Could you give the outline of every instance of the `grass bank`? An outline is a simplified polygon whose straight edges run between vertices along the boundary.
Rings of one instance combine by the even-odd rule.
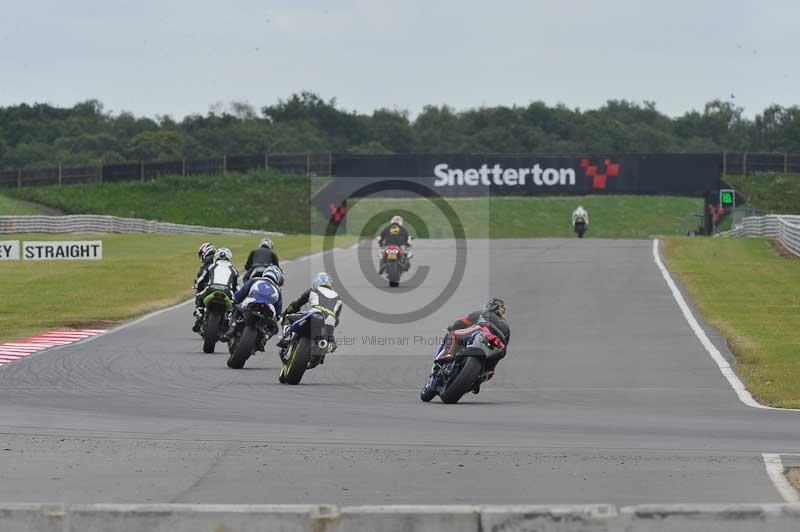
[[[726,181],[746,197],[748,201],[747,206],[753,208],[776,214],[800,214],[800,175],[762,174],[748,176],[726,176]]]
[[[40,206],[6,196],[0,194],[0,215],[38,215],[47,214],[47,209],[40,208]]]
[[[0,261],[0,276],[11,290],[6,290],[0,314],[0,341],[12,340],[59,327],[114,323],[186,300],[192,295],[191,286],[199,266],[196,253],[200,242],[207,240],[232,248],[235,264],[242,267],[248,252],[259,243],[256,236],[135,234],[65,236],[20,234],[4,235],[2,239],[38,240],[72,239],[103,240],[104,258],[100,261]],[[321,249],[321,238],[307,234],[273,238],[281,258],[286,259],[313,253]],[[347,239],[339,239],[336,243],[344,245]]]
[[[310,234],[309,197],[319,183],[305,177],[284,175],[267,171],[223,176],[167,176],[144,182],[133,181],[112,183],[22,188],[10,190],[6,193],[15,198],[34,202],[58,209],[66,214],[103,214],[214,227],[229,227],[306,234]]]
[[[320,232],[322,219],[309,204],[309,197],[324,180],[259,171],[225,176],[171,176],[145,182],[128,182],[14,189],[6,192],[16,198],[36,202],[62,211],[67,214],[107,214],[197,225],[244,228],[306,234]],[[647,237],[654,234],[682,234],[683,228],[682,217],[689,213],[702,213],[702,202],[696,198],[629,196],[589,196],[585,197],[499,197],[479,199],[446,199],[447,203],[455,210],[469,236],[503,238],[570,236],[570,213],[580,202],[589,210],[591,219],[590,237]],[[386,212],[384,222],[398,209],[415,213],[427,223],[432,236],[449,237],[449,224],[435,205],[424,199],[369,199],[352,203],[348,221],[351,232],[358,232],[373,215]]]
[[[773,251],[769,240],[749,238],[728,239],[722,238],[668,239],[664,250],[669,268],[684,284],[707,321],[719,330],[728,340],[737,360],[736,371],[759,402],[776,407],[800,408],[800,260],[784,258]]]
[[[507,238],[572,237],[571,214],[576,205],[582,204],[590,213],[590,228],[586,238],[647,238],[653,235],[683,235],[683,216],[692,213],[702,213],[703,203],[701,199],[663,196],[584,196],[580,197],[532,197],[524,198],[502,197],[463,199],[446,199],[447,203],[456,213],[468,236],[478,238]],[[348,216],[348,232],[358,233],[374,218],[386,223],[393,212],[401,212],[412,224],[415,217],[424,221],[432,237],[448,237],[453,235],[448,219],[440,212],[439,205],[424,199],[365,199],[352,206]],[[696,218],[692,218],[692,223],[696,225]]]

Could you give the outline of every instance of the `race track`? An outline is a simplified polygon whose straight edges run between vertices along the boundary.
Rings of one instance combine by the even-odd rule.
[[[299,387],[282,386],[277,381],[279,362],[272,342],[241,371],[227,369],[224,354],[202,355],[200,338],[190,332],[191,308],[185,305],[82,344],[38,354],[0,369],[0,501],[398,504],[409,503],[575,503],[782,502],[766,472],[761,453],[800,453],[800,413],[753,409],[742,404],[687,324],[653,260],[651,240],[469,240],[467,266],[458,292],[430,317],[412,323],[391,325],[363,317],[347,307],[337,336],[349,339],[324,365],[308,373]],[[452,317],[479,306],[490,294],[506,298],[512,330],[511,353],[479,395],[468,394],[459,405],[422,404],[417,395],[428,373],[434,343]],[[418,265],[431,265],[430,275],[416,288],[389,294],[371,285],[358,270],[355,248],[334,252],[339,281],[361,304],[387,312],[413,311],[440,291],[450,278],[455,254],[452,242],[422,240],[415,246]],[[285,294],[293,298],[322,266],[320,257],[290,263]]]

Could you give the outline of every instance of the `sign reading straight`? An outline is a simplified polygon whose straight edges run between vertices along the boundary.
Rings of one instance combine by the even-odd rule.
[[[102,241],[24,241],[22,248],[22,256],[24,260],[98,260],[102,259]]]
[[[20,256],[20,250],[19,241],[0,241],[0,260],[19,260]]]

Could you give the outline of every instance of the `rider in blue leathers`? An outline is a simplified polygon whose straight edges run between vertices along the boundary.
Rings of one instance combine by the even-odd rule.
[[[271,266],[262,272],[261,276],[247,281],[234,295],[234,301],[235,305],[229,330],[221,337],[222,341],[228,341],[235,330],[236,323],[244,308],[253,301],[264,303],[271,309],[273,318],[268,323],[270,337],[278,332],[277,318],[283,313],[283,302],[280,288],[283,284],[283,275],[281,269],[276,266]]]

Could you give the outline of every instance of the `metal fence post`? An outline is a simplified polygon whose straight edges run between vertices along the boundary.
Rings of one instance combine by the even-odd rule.
[[[140,160],[140,178],[141,182],[144,182],[145,178],[144,165],[144,161],[142,160]]]
[[[99,165],[98,170],[99,183],[103,184],[103,164],[101,160]]]
[[[332,177],[333,173],[333,159],[332,152],[328,152],[328,170],[327,175]]]
[[[58,168],[58,186],[60,187],[62,186],[63,174],[62,165],[63,164],[59,163]]]
[[[307,153],[306,156],[306,170],[305,175],[308,176],[310,175],[310,153]]]
[[[264,157],[265,170],[268,170],[269,168],[269,156],[267,152],[266,154],[265,152]]]
[[[22,186],[22,170],[20,169],[18,169],[17,174],[17,187],[19,190]]]
[[[182,160],[182,174],[180,175],[185,176],[186,174],[186,160],[184,157]]]
[[[223,155],[223,176],[227,175],[227,155]]]
[[[746,176],[748,175],[747,168],[747,154],[746,150],[743,154],[742,159],[742,175]]]
[[[727,175],[727,151],[723,151],[723,160],[722,171],[722,175],[725,176]]]
[[[788,152],[784,152],[784,174],[788,174]]]

